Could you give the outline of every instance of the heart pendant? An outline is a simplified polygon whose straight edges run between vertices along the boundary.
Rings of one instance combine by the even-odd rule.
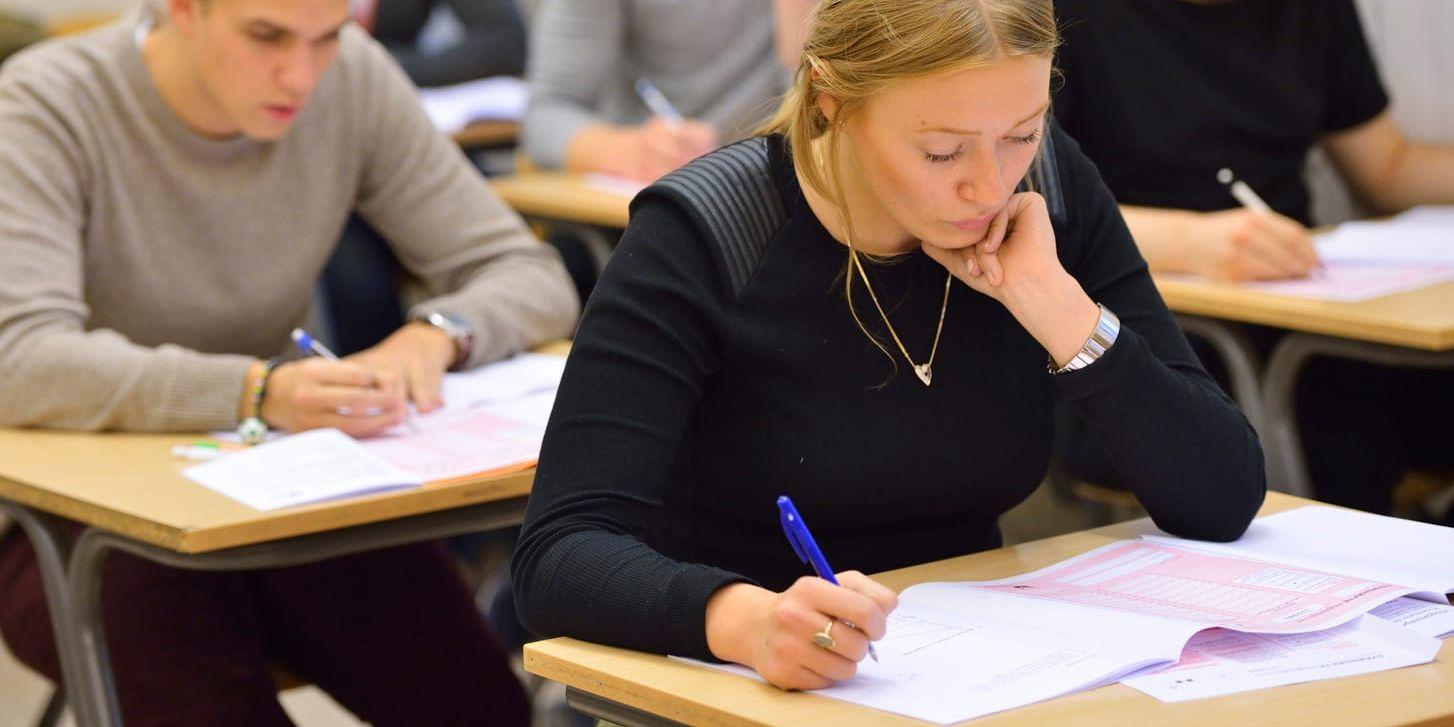
[[[927,363],[926,364],[916,365],[913,366],[914,371],[918,377],[926,387],[931,385],[932,372],[931,365]]]

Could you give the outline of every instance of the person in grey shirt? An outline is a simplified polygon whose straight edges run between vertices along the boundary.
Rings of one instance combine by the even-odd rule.
[[[532,95],[523,125],[523,142],[530,159],[542,168],[605,172],[648,182],[718,145],[749,135],[772,111],[789,78],[777,44],[779,35],[795,39],[808,3],[803,0],[719,0],[712,2],[665,0],[544,0],[535,15],[528,71]],[[633,87],[640,77],[651,81],[685,119],[681,124],[653,115]]]
[[[9,59],[0,71],[0,416],[0,426],[78,430],[201,431],[231,428],[255,418],[287,431],[331,426],[361,436],[400,424],[411,405],[425,412],[441,407],[440,379],[448,368],[475,366],[572,332],[579,300],[555,252],[534,238],[422,111],[410,82],[381,46],[349,22],[347,0],[170,0],[91,34],[42,43]],[[295,568],[218,574],[181,571],[118,553],[108,560],[103,604],[121,708],[129,724],[288,724],[266,670],[279,661],[323,687],[365,721],[380,724],[524,724],[529,718],[524,695],[443,549],[430,543],[376,551]],[[429,292],[408,323],[375,347],[340,362],[309,359],[275,363],[309,309],[312,287],[352,209],[380,230]],[[22,533],[12,528],[0,538],[0,633],[18,659],[54,680],[60,674],[34,554]]]

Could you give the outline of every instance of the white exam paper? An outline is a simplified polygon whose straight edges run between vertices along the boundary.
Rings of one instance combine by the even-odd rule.
[[[442,381],[441,396],[447,408],[465,408],[508,401],[542,393],[552,394],[558,386],[564,370],[566,358],[562,356],[530,353],[522,353],[508,359],[476,368],[470,371],[446,374]]]
[[[523,116],[528,99],[528,88],[525,82],[518,78],[502,76],[482,79],[444,87],[420,89],[419,97],[426,113],[437,128],[444,133],[453,134],[463,129],[471,122],[485,120],[517,121]]]
[[[1426,636],[1442,639],[1454,634],[1454,606],[1429,602],[1407,597],[1401,597],[1376,608],[1369,612],[1372,616],[1401,625]]]
[[[422,483],[421,478],[382,459],[339,430],[330,428],[303,432],[218,458],[183,470],[183,476],[256,509],[266,511],[327,500],[339,497],[415,487]]]
[[[1251,634],[1215,628],[1195,635],[1186,646],[1179,662],[1172,667],[1123,679],[1124,684],[1165,702],[1178,702],[1297,683],[1383,671],[1432,661],[1441,646],[1439,640],[1391,622],[1369,616],[1338,627],[1307,634]]]

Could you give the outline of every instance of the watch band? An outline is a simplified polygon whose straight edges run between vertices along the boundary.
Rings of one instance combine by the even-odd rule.
[[[1118,317],[1103,305],[1098,304],[1100,314],[1095,327],[1090,336],[1080,350],[1065,366],[1057,368],[1052,359],[1047,367],[1052,374],[1061,374],[1082,369],[1093,363],[1105,354],[1117,340],[1121,326]]]
[[[410,320],[430,325],[443,331],[455,345],[456,354],[448,369],[452,371],[457,369],[467,361],[474,347],[475,335],[468,322],[452,314],[436,311],[421,313],[411,316]]]

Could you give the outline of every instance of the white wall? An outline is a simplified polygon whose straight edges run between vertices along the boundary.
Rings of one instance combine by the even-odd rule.
[[[1449,0],[1357,0],[1365,28],[1384,82],[1392,100],[1391,110],[1401,129],[1412,139],[1454,143],[1454,28],[1454,3]],[[1315,221],[1326,224],[1363,216],[1325,159],[1316,154],[1309,166],[1309,181],[1314,197],[1313,214]]]

